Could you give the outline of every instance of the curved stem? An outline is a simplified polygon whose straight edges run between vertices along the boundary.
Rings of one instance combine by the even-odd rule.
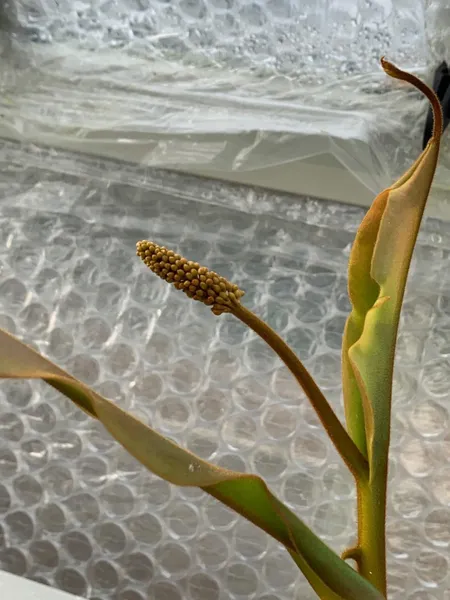
[[[341,558],[346,561],[349,560],[354,560],[359,566],[361,562],[361,548],[358,546],[354,546],[349,548],[348,548],[341,553]]]
[[[310,374],[292,350],[280,336],[263,321],[239,302],[234,302],[230,308],[231,312],[260,336],[276,353],[286,365],[311,401],[313,407],[326,430],[331,440],[357,481],[368,481],[369,471],[368,463],[353,441]]]

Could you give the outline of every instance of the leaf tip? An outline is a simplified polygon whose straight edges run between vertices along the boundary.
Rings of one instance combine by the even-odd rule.
[[[434,121],[433,134],[433,138],[439,142],[443,129],[443,117],[441,103],[435,92],[427,85],[417,77],[412,74],[402,70],[382,56],[380,60],[383,70],[391,77],[410,83],[424,94],[432,105]]]

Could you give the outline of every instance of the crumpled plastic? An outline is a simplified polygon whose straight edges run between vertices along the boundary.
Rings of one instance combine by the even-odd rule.
[[[283,189],[282,172],[275,167],[293,164],[320,164],[324,157],[348,171],[367,191],[364,202],[393,181],[417,155],[425,123],[427,104],[406,85],[387,80],[378,65],[383,53],[403,68],[413,68],[422,76],[429,76],[445,56],[445,26],[449,15],[434,2],[425,10],[422,0],[360,3],[275,0],[249,2],[241,0],[181,0],[173,2],[138,0],[97,2],[54,2],[16,0],[4,8],[3,47],[0,77],[2,90],[0,132],[4,137],[148,165],[175,169],[228,179],[247,180],[277,189]],[[445,140],[435,187],[443,207],[449,180],[448,148]],[[305,192],[296,176],[288,191]],[[435,29],[444,32],[432,42]],[[349,195],[347,202],[360,202]],[[259,175],[269,168],[269,177]]]

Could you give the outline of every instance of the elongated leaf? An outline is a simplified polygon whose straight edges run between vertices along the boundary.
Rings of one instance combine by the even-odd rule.
[[[6,332],[0,329],[0,378],[41,378],[64,394],[85,412],[101,421],[114,438],[126,448],[131,454],[151,471],[170,482],[182,486],[197,486],[238,512],[271,535],[285,546],[319,595],[323,600],[381,600],[382,596],[371,585],[340,558],[285,506],[271,493],[261,478],[224,469],[210,464],[165,438],[136,418],[97,393]]]
[[[353,308],[345,328],[343,346],[343,380],[347,422],[350,434],[362,452],[367,451],[372,480],[386,475],[389,442],[392,381],[395,347],[401,307],[410,263],[422,217],[436,168],[442,127],[442,113],[438,99],[426,85],[412,75],[402,71],[386,61],[382,61],[384,70],[393,77],[410,82],[428,97],[433,106],[435,125],[433,136],[423,152],[408,171],[393,185],[378,196],[364,218],[356,237],[351,253],[349,267],[349,295]]]

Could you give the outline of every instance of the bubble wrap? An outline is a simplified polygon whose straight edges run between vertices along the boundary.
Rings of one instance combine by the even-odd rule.
[[[380,46],[415,65],[422,63],[425,53],[425,30],[424,25],[426,2],[418,0],[310,0],[85,0],[74,2],[70,0],[16,0],[10,4],[10,14],[14,10],[14,19],[34,43],[66,43],[69,38],[81,49],[124,49],[130,53],[146,53],[173,62],[182,61],[185,67],[223,66],[228,68],[257,69],[260,76],[287,74],[316,83],[329,78],[339,79],[365,73],[375,66],[378,59],[377,50]],[[435,12],[437,1],[429,7]],[[362,42],[361,37],[369,44],[368,49]]]
[[[264,343],[229,314],[218,317],[155,277],[135,255],[135,241],[152,238],[221,273],[247,291],[245,302],[287,340],[304,361],[341,417],[340,348],[344,321],[349,308],[346,293],[346,266],[353,237],[363,210],[306,198],[297,198],[159,171],[152,171],[3,143],[0,158],[0,324],[85,382],[193,452],[219,465],[262,475],[273,491],[338,552],[355,539],[355,493],[351,478],[327,438],[310,405],[284,366]],[[316,597],[285,551],[268,536],[196,488],[177,488],[151,475],[113,441],[101,426],[43,382],[0,381],[0,568],[94,600],[301,600]],[[416,251],[402,319],[395,376],[388,526],[390,600],[448,600],[450,525],[450,432],[449,428],[450,328],[450,226],[429,220],[423,228]]]
[[[159,167],[174,167],[184,170],[197,169],[214,175],[252,172],[312,159],[332,155],[334,165],[344,168],[373,195],[392,182],[416,156],[422,137],[427,106],[421,95],[404,84],[388,80],[378,65],[381,55],[432,80],[432,71],[448,54],[450,14],[442,3],[410,0],[79,0],[8,0],[0,17],[0,39],[1,135],[15,139],[133,161]],[[450,184],[450,153],[446,137],[435,192],[448,211],[448,191]]]

